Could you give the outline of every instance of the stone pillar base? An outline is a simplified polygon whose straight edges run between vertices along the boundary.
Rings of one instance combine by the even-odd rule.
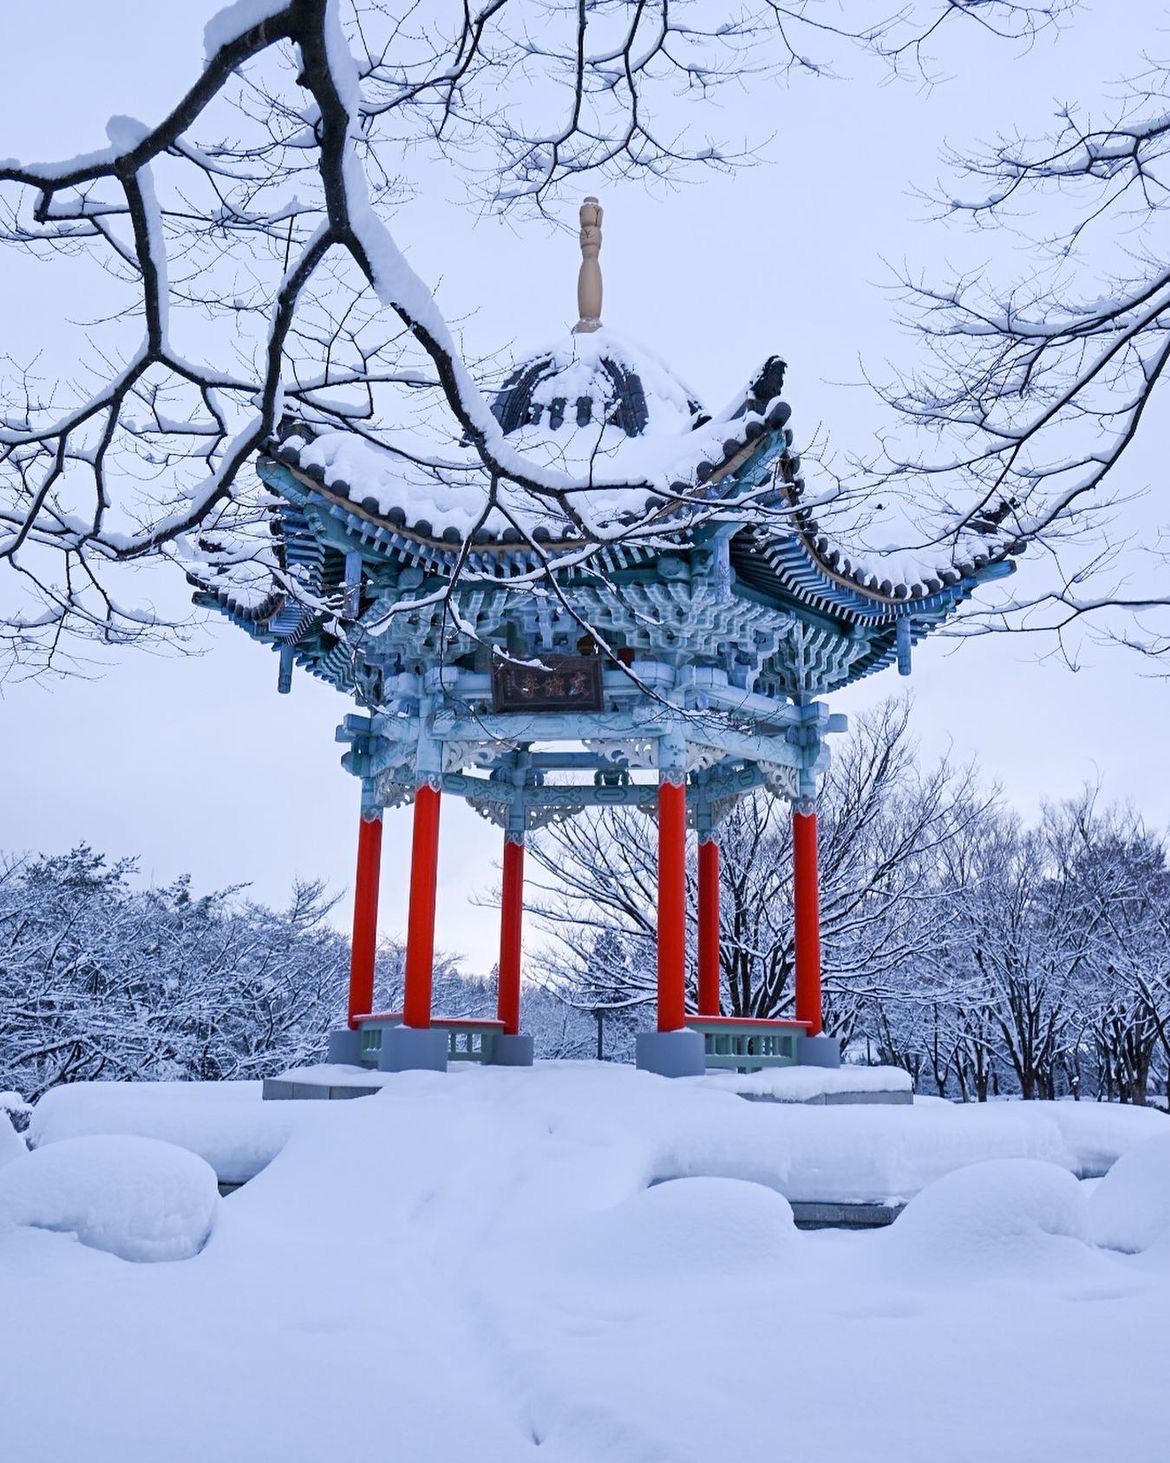
[[[687,1029],[667,1032],[642,1032],[636,1034],[636,1068],[667,1077],[702,1075],[705,1069],[705,1043],[701,1033]]]
[[[798,1038],[796,1060],[799,1065],[826,1068],[839,1068],[841,1064],[840,1042],[836,1038],[823,1035],[812,1036],[804,1035]]]
[[[534,1057],[534,1038],[525,1032],[513,1035],[498,1033],[492,1037],[490,1064],[511,1067],[529,1067],[533,1065]]]
[[[360,1065],[360,1031],[346,1027],[329,1030],[328,1035],[327,1060],[330,1065],[343,1065],[356,1066]]]
[[[402,1025],[383,1029],[378,1065],[378,1071],[399,1072],[413,1070],[447,1071],[448,1033],[444,1029],[410,1027]]]

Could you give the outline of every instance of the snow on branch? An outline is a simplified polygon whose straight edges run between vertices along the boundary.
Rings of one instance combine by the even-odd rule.
[[[59,380],[32,360],[8,362],[0,429],[0,567],[18,602],[0,624],[0,656],[32,671],[60,661],[73,636],[118,643],[167,633],[158,613],[126,610],[116,590],[119,566],[172,557],[188,561],[209,525],[219,534],[260,522],[265,499],[247,465],[288,415],[319,429],[349,428],[377,442],[415,416],[422,396],[437,397],[446,419],[440,438],[470,444],[486,484],[504,482],[566,508],[573,484],[549,465],[531,461],[507,443],[425,282],[408,264],[388,225],[403,194],[400,160],[421,147],[469,173],[475,193],[493,205],[541,208],[580,174],[659,177],[688,165],[731,167],[744,156],[711,139],[705,101],[722,82],[774,76],[792,67],[820,70],[808,47],[852,42],[891,57],[924,44],[943,21],[967,17],[1020,35],[1063,7],[996,0],[925,0],[875,22],[866,5],[833,7],[834,24],[817,0],[748,4],[732,15],[705,0],[627,4],[606,0],[500,0],[419,7],[352,0],[236,0],[207,24],[202,69],[156,126],[115,116],[105,147],[70,159],[37,163],[0,158],[0,243],[84,271],[101,317],[86,326],[74,377]]]
[[[1062,633],[1088,617],[1101,621],[1102,633],[1162,656],[1170,647],[1165,580],[1166,544],[1160,515],[1137,502],[1142,485],[1121,468],[1136,461],[1135,444],[1149,436],[1170,363],[1170,260],[1164,239],[1170,178],[1170,118],[1164,105],[1170,71],[1160,66],[1127,86],[1114,116],[1102,122],[1062,105],[1051,134],[1043,138],[1003,137],[976,155],[951,154],[951,165],[971,186],[935,200],[941,214],[1025,244],[1030,264],[1025,277],[1007,278],[995,263],[949,279],[904,276],[910,321],[923,345],[920,365],[882,390],[911,432],[891,431],[868,481],[933,483],[940,505],[970,505],[952,517],[956,536],[990,519],[1039,548],[1049,569],[1040,585],[964,622],[966,632],[1008,627]]]

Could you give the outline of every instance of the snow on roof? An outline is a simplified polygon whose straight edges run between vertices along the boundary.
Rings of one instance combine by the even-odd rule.
[[[703,411],[696,394],[679,381],[661,359],[640,345],[628,341],[606,327],[593,332],[562,337],[542,349],[532,352],[510,375],[499,395],[500,402],[529,371],[537,373],[528,394],[533,402],[544,408],[559,399],[568,403],[573,418],[578,401],[600,399],[610,405],[618,388],[617,378],[634,379],[645,398],[645,420],[632,435],[644,430],[649,438],[681,434],[690,431]]]
[[[477,532],[565,537],[566,517],[576,516],[599,539],[617,537],[631,518],[642,516],[667,494],[692,491],[700,462],[721,463],[732,422],[706,417],[694,397],[654,356],[605,330],[576,335],[530,355],[508,376],[492,408],[531,476],[549,485],[539,490],[501,482],[495,507],[489,501],[489,476],[471,443],[437,443],[418,432],[390,432],[378,444],[346,430],[288,437],[273,454],[381,519],[401,514],[423,536],[457,543]],[[742,420],[734,424],[742,433],[751,422]]]
[[[743,515],[767,557],[770,545],[797,545],[828,588],[890,604],[929,598],[1021,550],[1011,533],[989,518],[956,534],[959,514],[894,493],[833,501],[824,528],[809,506],[787,423],[791,411],[779,395],[785,364],[774,356],[718,416],[709,418],[689,390],[652,354],[605,329],[571,337],[527,357],[506,379],[492,406],[515,456],[546,489],[501,481],[491,504],[486,470],[471,443],[448,444],[400,432],[377,444],[351,431],[313,432],[298,423],[270,454],[371,516],[423,539],[455,548],[469,538],[475,544],[579,540],[583,529],[600,542],[622,538],[637,520],[663,522],[680,499],[721,501],[748,490],[725,482],[752,449],[779,443],[765,469],[775,474],[772,494],[759,494],[760,472]]]
[[[453,440],[445,410],[373,437],[355,429],[323,430],[293,421],[265,453],[353,513],[412,541],[437,567],[469,545],[474,553],[511,549],[524,555],[531,543],[571,547],[641,542],[646,548],[689,531],[700,514],[743,523],[736,554],[749,556],[766,585],[867,619],[896,617],[919,603],[929,615],[945,614],[981,580],[1006,571],[1011,556],[1023,551],[1007,512],[963,515],[953,505],[888,490],[878,495],[807,495],[781,392],[786,365],[773,356],[721,412],[711,417],[659,357],[606,328],[568,335],[522,358],[494,394],[491,451],[508,474],[494,484],[473,442]],[[212,563],[210,577],[192,577],[232,612],[249,618],[274,607],[270,545],[247,558]]]

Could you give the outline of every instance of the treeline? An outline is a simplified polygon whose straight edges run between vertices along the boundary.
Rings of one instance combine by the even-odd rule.
[[[109,862],[85,845],[58,857],[7,857],[0,866],[0,1085],[34,1098],[56,1083],[100,1079],[228,1079],[260,1076],[277,1061],[318,1059],[322,1034],[344,999],[347,944],[326,922],[331,905],[319,884],[298,884],[286,909],[277,912],[245,899],[237,888],[196,897],[186,878],[162,888],[136,888],[133,861]]]
[[[328,921],[335,902],[318,882],[297,883],[286,908],[275,910],[247,898],[241,887],[195,896],[186,878],[164,887],[139,887],[134,860],[112,862],[85,845],[61,856],[0,857],[0,1088],[34,1099],[56,1083],[84,1080],[254,1079],[291,1065],[323,1061],[327,1031],[345,1018],[350,942]],[[526,1021],[546,1056],[590,1054],[594,1028],[590,1019],[543,991],[526,996]],[[454,1016],[494,1014],[495,981],[463,975],[456,960],[439,955],[435,975],[435,1009]],[[378,947],[376,999],[380,1009],[401,1009],[404,949],[401,942],[388,938]]]
[[[1128,809],[1104,806],[1091,790],[1051,807],[1029,828],[965,767],[917,764],[905,704],[891,703],[860,719],[849,742],[839,749],[820,798],[821,892],[826,1027],[842,1038],[851,1060],[894,1062],[911,1070],[919,1091],[975,1100],[1012,1093],[1026,1097],[1091,1096],[1140,1103],[1166,1091],[1170,1053],[1170,877],[1165,840]],[[616,809],[551,828],[534,842],[530,891],[539,923],[552,938],[537,960],[545,983],[585,1011],[606,1011],[618,1049],[625,1052],[654,998],[655,825],[638,811]],[[779,1018],[792,1015],[794,965],[790,822],[787,803],[761,793],[738,803],[720,823],[723,1013]],[[691,866],[689,907],[695,909],[697,874]]]

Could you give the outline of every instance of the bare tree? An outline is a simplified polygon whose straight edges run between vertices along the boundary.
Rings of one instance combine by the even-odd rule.
[[[1060,635],[1087,615],[1098,632],[1163,658],[1170,653],[1165,529],[1156,500],[1133,507],[1134,488],[1120,486],[1118,468],[1155,429],[1170,358],[1170,255],[1165,238],[1170,177],[1170,66],[1138,58],[1143,38],[1155,45],[1159,6],[1126,9],[1134,35],[1134,73],[1103,117],[1078,106],[1059,105],[1051,133],[1032,139],[1008,131],[987,148],[949,156],[950,169],[962,178],[937,202],[943,215],[986,231],[997,252],[987,265],[945,280],[925,272],[905,279],[911,318],[925,347],[921,365],[884,393],[912,430],[888,433],[880,477],[923,486],[950,509],[948,535],[1002,533],[1037,546],[1045,568],[1035,568],[997,605],[970,614],[960,628],[971,634],[1003,627]],[[1009,274],[1001,261],[1023,257],[1026,272]]]
[[[763,85],[791,68],[819,71],[838,44],[859,44],[899,65],[916,62],[944,23],[966,21],[1023,38],[1064,9],[1067,0],[920,0],[876,19],[868,4],[765,0],[732,11],[704,0],[628,4],[605,0],[500,0],[419,7],[390,0],[260,0],[228,7],[207,25],[205,66],[157,125],[115,116],[104,148],[57,163],[0,162],[0,240],[38,256],[70,256],[94,272],[103,319],[91,327],[76,380],[39,379],[32,363],[13,363],[0,420],[0,561],[24,596],[3,622],[9,660],[35,669],[56,662],[72,635],[125,643],[165,629],[121,594],[116,566],[172,556],[217,567],[284,572],[258,527],[266,501],[245,467],[287,412],[317,427],[342,427],[380,442],[425,476],[469,478],[442,448],[461,438],[473,454],[485,515],[505,484],[576,517],[565,475],[518,456],[507,444],[426,284],[408,264],[389,227],[411,157],[419,148],[466,170],[478,202],[543,209],[566,182],[586,174],[660,177],[680,167],[733,167],[744,155],[711,138],[707,97],[725,81]],[[394,439],[431,395],[443,413],[427,444]]]
[[[826,1026],[848,1041],[871,1000],[894,989],[906,966],[928,950],[941,924],[942,907],[937,888],[922,875],[936,863],[940,848],[978,814],[985,801],[976,794],[970,774],[941,764],[925,776],[916,771],[906,703],[890,702],[858,720],[854,734],[827,774],[820,801],[821,900]],[[578,1008],[632,1015],[655,996],[655,833],[652,819],[638,810],[612,809],[555,826],[531,842],[531,859],[541,872],[529,878],[530,908],[554,940],[534,961],[543,979]],[[738,802],[721,823],[721,954],[724,1014],[778,1018],[791,1013],[794,973],[791,843],[787,803],[760,792]],[[697,903],[697,869],[688,868],[689,908]]]

